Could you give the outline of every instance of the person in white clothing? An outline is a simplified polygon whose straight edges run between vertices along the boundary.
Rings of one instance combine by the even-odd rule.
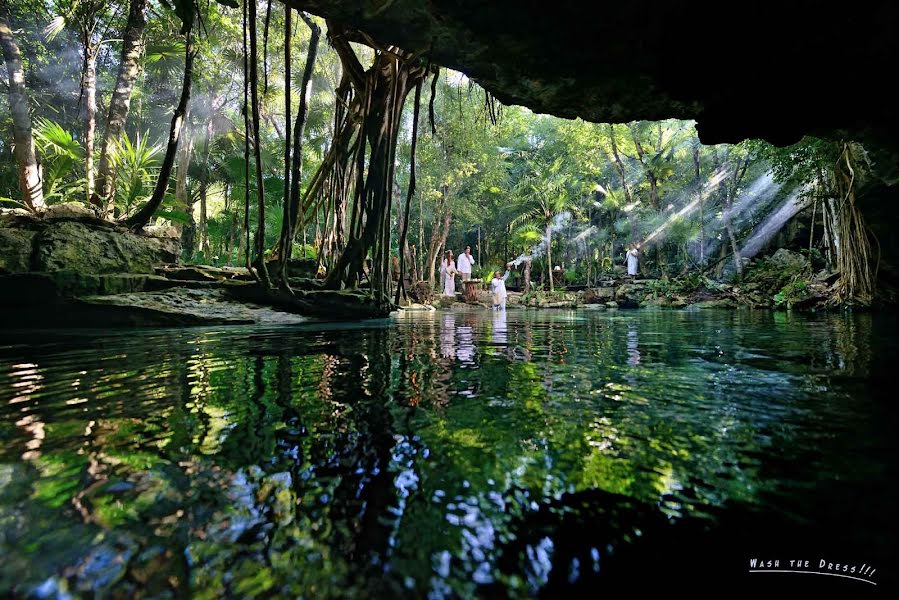
[[[471,279],[473,266],[475,263],[473,256],[471,254],[471,246],[466,246],[463,254],[459,256],[457,267],[462,281],[467,281]]]
[[[444,261],[443,261],[441,270],[444,274],[444,295],[450,297],[455,297],[455,276],[457,273],[456,264],[451,250],[447,250]]]
[[[505,281],[509,278],[511,263],[507,263],[505,273],[501,275],[500,271],[496,271],[490,285],[493,296],[493,308],[497,310],[505,310],[506,306],[507,290],[506,292]]]
[[[627,274],[633,277],[637,275],[638,271],[638,265],[639,245],[634,243],[627,251],[626,256]]]

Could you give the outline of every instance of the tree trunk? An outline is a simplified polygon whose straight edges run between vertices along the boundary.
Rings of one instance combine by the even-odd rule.
[[[153,215],[163,201],[168,185],[183,127],[190,97],[193,74],[193,66],[195,55],[192,25],[192,20],[188,25],[186,33],[185,56],[185,63],[180,100],[175,110],[171,123],[167,146],[153,194],[139,211],[125,220],[125,225],[132,229],[139,229],[148,224]]]
[[[423,261],[426,254],[424,251],[425,247],[424,242],[424,225],[423,202],[423,194],[418,194],[419,202],[419,225],[418,248],[419,267],[418,271],[422,279],[424,278],[425,270]]]
[[[207,199],[209,183],[209,159],[211,147],[213,130],[213,120],[211,116],[206,127],[204,142],[204,151],[202,168],[199,185],[199,201],[200,207],[199,222],[200,248],[204,255],[204,261],[209,264],[210,254],[208,223]]]
[[[86,198],[89,203],[93,197],[95,186],[95,171],[93,161],[95,143],[97,106],[96,101],[96,70],[97,50],[89,36],[85,34],[83,39],[84,47],[84,56],[82,85],[85,102],[85,116],[84,131],[86,190]]]
[[[399,247],[402,259],[400,265],[398,284],[396,292],[395,303],[399,304],[401,293],[405,294],[405,284],[404,280],[406,266],[410,263],[411,259],[407,237],[411,203],[415,191],[416,183],[415,160],[418,135],[418,125],[422,82],[420,81],[416,84],[414,100],[412,133],[410,155],[410,176],[404,210],[400,212],[401,219]]]
[[[179,146],[176,175],[175,194],[177,205],[187,216],[187,225],[175,224],[181,232],[182,248],[189,256],[193,256],[195,247],[197,228],[193,215],[193,203],[189,193],[188,184],[188,174],[194,146],[194,142],[189,123],[190,105],[185,114],[186,125],[183,133],[184,141]]]
[[[292,154],[289,173],[285,179],[289,179],[289,199],[285,197],[285,209],[280,240],[280,256],[282,260],[282,280],[286,275],[286,265],[292,254],[292,247],[298,225],[304,227],[305,235],[305,220],[301,214],[303,210],[300,200],[300,189],[302,181],[302,166],[303,138],[308,111],[308,100],[321,32],[321,28],[304,14],[300,13],[302,19],[310,29],[310,40],[300,88],[300,101],[298,111],[292,133]],[[285,98],[289,104],[289,94]],[[306,242],[304,238],[304,255]],[[289,122],[289,113],[286,118]]]
[[[742,257],[736,237],[736,233],[733,227],[733,209],[740,183],[745,175],[749,162],[748,156],[741,167],[739,158],[738,157],[733,170],[731,185],[729,186],[725,183],[725,201],[724,220],[727,233],[732,247],[734,265],[738,275],[742,275],[743,269]]]
[[[523,293],[530,293],[531,283],[531,260],[527,259],[524,261],[523,280]]]
[[[701,174],[700,169],[701,165],[700,160],[700,143],[698,138],[694,140],[693,149],[694,175],[694,183],[696,198],[698,205],[700,234],[699,239],[699,265],[702,266],[705,262],[705,235],[704,212],[704,200],[700,182],[700,178]]]
[[[200,215],[199,220],[200,246],[204,256],[204,262],[209,264],[210,256],[209,234],[208,225],[207,198],[207,190],[208,186],[205,182],[201,185],[200,192]]]
[[[13,124],[13,134],[18,171],[19,184],[24,205],[31,210],[44,207],[41,169],[36,157],[31,126],[30,103],[26,93],[25,82],[20,50],[12,34],[6,2],[4,0],[0,14],[0,43],[7,69],[9,84],[9,102]]]
[[[250,51],[249,62],[251,117],[257,203],[257,228],[255,232],[255,259],[253,264],[255,268],[258,281],[267,288],[271,285],[265,261],[265,193],[261,151],[260,128],[260,105],[258,89],[258,57],[257,20],[257,9],[255,0],[247,3],[248,9],[248,18]]]
[[[661,204],[658,189],[658,182],[655,174],[652,170],[650,166],[645,163],[644,158],[645,154],[642,147],[638,132],[638,124],[634,123],[631,127],[631,131],[635,146],[639,162],[640,162],[647,180],[650,184],[650,203],[653,209],[657,211],[661,209]]]
[[[838,192],[840,201],[836,230],[839,234],[839,252],[837,262],[840,278],[836,287],[836,300],[842,303],[857,303],[867,307],[873,302],[876,292],[877,270],[879,266],[879,257],[874,255],[869,232],[862,215],[856,204],[856,195],[858,160],[859,153],[855,144],[843,143],[842,154],[834,169],[835,188]]]
[[[550,292],[554,292],[553,275],[553,271],[551,255],[552,229],[552,224],[551,221],[546,223],[546,251],[547,271],[549,279],[549,288]]]
[[[112,156],[115,144],[121,135],[128,117],[131,97],[139,71],[139,62],[144,49],[143,34],[146,23],[145,14],[148,0],[130,0],[128,20],[125,28],[118,76],[115,89],[110,100],[101,151],[96,184],[97,193],[91,198],[91,202],[111,213],[113,206],[111,197],[114,180],[114,170],[112,162]]]
[[[725,222],[726,229],[731,246],[733,259],[735,268],[738,275],[742,275],[743,268],[742,259],[735,233],[731,220],[728,218]]]
[[[441,252],[446,243],[448,236],[449,229],[452,219],[452,209],[449,205],[449,200],[446,187],[444,186],[442,199],[438,204],[432,229],[428,255],[428,279],[429,283],[432,288],[436,285],[435,276],[435,269],[438,258],[441,258]],[[440,214],[444,215],[442,221],[438,220]]]
[[[324,284],[331,289],[355,287],[364,273],[367,259],[371,259],[370,280],[372,293],[378,302],[386,304],[389,300],[386,295],[390,285],[389,270],[389,258],[391,231],[391,212],[396,159],[396,147],[404,102],[411,88],[427,74],[426,68],[413,60],[413,56],[399,49],[383,47],[373,40],[367,40],[375,49],[374,61],[368,70],[363,68],[347,39],[348,33],[337,23],[329,22],[329,35],[346,73],[357,93],[357,97],[366,99],[361,108],[361,130],[368,144],[360,143],[357,147],[357,183],[354,189],[354,205],[347,245],[334,264]],[[362,177],[366,148],[370,148],[367,173]]]
[[[612,124],[608,124],[609,135],[611,147],[615,169],[619,176],[626,200],[627,204],[631,204],[632,200],[631,193],[627,181],[626,172],[618,150],[615,138],[614,128]]]
[[[626,170],[620,156],[615,138],[614,126],[608,123],[608,128],[614,166],[621,182],[621,185],[625,195],[626,205],[631,205],[633,201],[630,189],[627,180]],[[630,209],[627,213],[627,217],[630,228],[630,236],[633,242],[636,237],[635,211]]]

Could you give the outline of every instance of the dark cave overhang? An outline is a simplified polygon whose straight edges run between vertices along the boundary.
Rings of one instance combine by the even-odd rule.
[[[695,119],[702,141],[708,144],[762,138],[781,145],[795,142],[805,134],[873,138],[895,149],[898,113],[892,80],[899,68],[899,3],[860,1],[832,7],[811,1],[734,3],[686,2],[593,2],[518,0],[285,0],[289,5],[364,31],[380,41],[430,56],[434,63],[462,71],[504,103],[526,106],[534,111],[563,117],[615,123],[672,118]]]

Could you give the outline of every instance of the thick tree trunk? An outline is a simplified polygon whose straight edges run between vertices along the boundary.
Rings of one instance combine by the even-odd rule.
[[[842,303],[856,303],[867,307],[873,302],[876,293],[877,271],[879,267],[879,256],[875,255],[871,243],[871,235],[856,204],[857,172],[860,152],[856,144],[844,143],[840,159],[835,166],[833,175],[840,202],[836,230],[839,234],[839,252],[837,262],[840,278],[836,287],[836,299]]]
[[[23,202],[28,209],[32,210],[44,207],[41,169],[36,157],[31,124],[30,103],[26,93],[25,82],[20,50],[13,36],[8,16],[5,0],[0,9],[0,43],[7,69],[9,82],[9,101],[13,125],[13,135],[15,147],[15,154],[18,165],[18,179]]]
[[[82,85],[85,104],[84,138],[86,187],[86,198],[89,203],[93,196],[95,187],[94,150],[95,146],[97,105],[96,100],[96,63],[98,50],[93,44],[89,36],[85,34],[83,41],[84,47],[84,55]]]
[[[153,215],[161,204],[167,190],[185,120],[190,97],[193,74],[193,66],[195,55],[192,26],[192,22],[186,31],[185,63],[180,100],[175,110],[171,123],[167,146],[154,191],[151,197],[139,211],[125,220],[125,224],[131,229],[139,229],[148,224]]]
[[[145,15],[147,6],[147,0],[130,0],[128,20],[125,28],[118,76],[115,89],[110,100],[102,144],[96,183],[96,193],[91,200],[97,206],[104,208],[108,212],[112,212],[111,197],[114,179],[114,169],[112,159],[114,148],[123,131],[130,108],[130,102],[139,71],[139,62],[144,50],[143,34],[146,23]]]

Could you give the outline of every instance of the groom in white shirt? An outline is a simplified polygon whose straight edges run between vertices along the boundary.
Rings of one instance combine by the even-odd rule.
[[[471,279],[472,272],[472,268],[475,262],[473,257],[471,254],[471,246],[466,246],[463,254],[458,258],[457,265],[458,270],[460,273],[462,281],[466,281]]]

